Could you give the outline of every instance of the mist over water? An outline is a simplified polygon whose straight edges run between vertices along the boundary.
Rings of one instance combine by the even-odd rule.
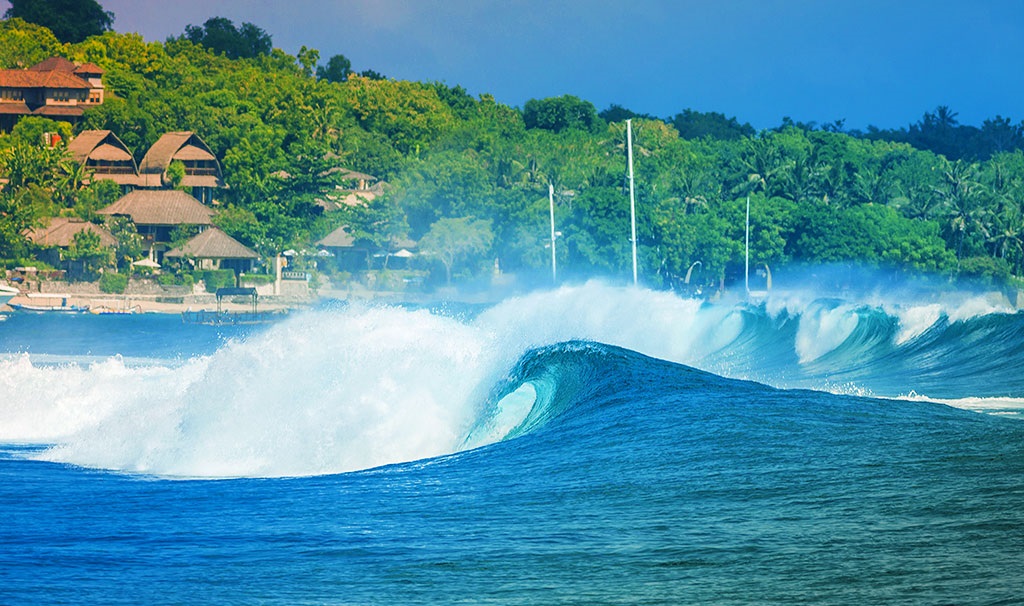
[[[976,409],[1015,410],[1024,392],[1024,380],[999,363],[999,356],[1020,355],[1021,317],[979,295],[945,302],[886,300],[839,301],[796,291],[773,296],[761,306],[737,301],[710,304],[668,293],[593,282],[510,298],[473,315],[361,303],[308,311],[203,354],[138,365],[116,357],[40,365],[36,352],[0,357],[0,442],[46,446],[36,457],[83,466],[173,477],[305,476],[338,473],[434,457],[502,440],[522,423],[538,399],[537,385],[507,383],[516,364],[533,350],[571,341],[593,341],[734,378],[757,380],[783,389],[796,387],[893,397],[938,397]]]

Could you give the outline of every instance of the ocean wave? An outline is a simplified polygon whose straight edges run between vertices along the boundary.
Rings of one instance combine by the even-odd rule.
[[[1024,397],[1024,380],[1011,362],[1024,354],[1024,316],[995,306],[970,303],[949,307],[937,302],[856,302],[791,295],[772,298],[762,304],[704,302],[653,291],[594,282],[511,298],[474,314],[364,304],[304,312],[261,332],[226,343],[210,354],[135,364],[120,357],[49,360],[44,352],[14,354],[0,360],[0,442],[47,445],[39,458],[82,466],[175,477],[293,476],[339,473],[434,457],[521,436],[567,413],[566,403],[586,400],[594,389],[603,389],[602,401],[620,387],[610,369],[625,351],[730,378],[752,380],[781,389],[811,389],[863,396],[897,397],[913,391],[948,400]]]

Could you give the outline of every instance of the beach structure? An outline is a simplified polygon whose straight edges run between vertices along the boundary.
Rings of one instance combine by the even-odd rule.
[[[254,262],[259,258],[258,254],[245,246],[218,228],[210,227],[191,239],[180,247],[169,250],[163,254],[166,259],[180,259],[190,261],[196,269],[233,269],[236,275],[251,271]]]
[[[351,234],[347,225],[343,225],[334,230],[316,243],[317,247],[333,257],[337,268],[344,271],[364,271],[369,269],[372,258],[373,251],[368,243],[362,242],[357,243],[355,239]]]
[[[137,183],[139,188],[158,189],[179,186],[191,188],[193,196],[206,205],[212,203],[214,189],[225,187],[220,164],[213,152],[201,138],[192,131],[166,133],[152,145],[139,165],[139,177]],[[178,184],[173,183],[169,172],[172,162],[181,162],[184,168],[184,175]]]
[[[171,233],[180,226],[195,226],[201,231],[210,226],[214,211],[189,194],[179,190],[137,189],[127,194],[112,204],[96,212],[108,216],[125,216],[130,218],[149,250],[149,259],[160,263],[165,252],[170,249]]]
[[[45,247],[69,247],[73,242],[74,236],[83,231],[94,233],[99,236],[101,246],[115,246],[119,243],[111,233],[102,227],[79,218],[59,217],[53,217],[43,226],[32,229],[28,234],[30,240],[37,245]]]
[[[35,228],[28,232],[28,239],[43,249],[37,256],[40,260],[54,267],[60,267],[72,275],[80,268],[80,264],[64,260],[64,253],[74,243],[74,239],[77,234],[84,232],[96,234],[101,246],[112,248],[118,246],[118,240],[108,231],[102,227],[90,222],[78,218],[56,217],[50,219],[46,225]]]
[[[103,70],[94,64],[88,63],[79,65],[60,57],[53,57],[25,69],[10,69],[0,70],[0,131],[8,133],[22,116],[39,116],[76,124],[81,118],[86,108],[104,103],[104,91],[102,80]]]
[[[130,150],[111,130],[86,130],[75,137],[68,146],[68,150],[75,162],[86,167],[91,174],[89,181],[112,180],[120,185],[124,194],[139,182],[138,166]]]

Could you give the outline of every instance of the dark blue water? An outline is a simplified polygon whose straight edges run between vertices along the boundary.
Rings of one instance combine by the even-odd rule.
[[[855,306],[832,324],[821,319],[838,308],[830,304],[782,314],[702,307],[645,294],[591,286],[504,303],[470,320],[444,318],[432,312],[369,308],[319,312],[244,334],[182,331],[158,348],[139,344],[130,332],[171,330],[167,318],[107,318],[82,332],[76,349],[23,336],[30,347],[11,348],[7,330],[33,320],[11,318],[0,327],[9,356],[0,369],[0,420],[7,428],[0,468],[0,603],[315,603],[942,604],[1021,604],[1020,554],[1024,552],[1024,423],[1014,411],[1020,396],[1019,315],[995,312],[958,320],[944,313],[907,334],[908,317]],[[821,391],[831,385],[859,392],[888,390],[902,374],[902,394],[942,386],[943,396],[989,413],[915,399],[879,399]],[[760,372],[819,389],[779,388],[723,376],[729,363],[734,377]],[[370,451],[406,460],[339,474],[331,469],[359,466]],[[602,314],[549,313],[578,308],[578,298],[611,302]],[[634,308],[638,296],[656,311],[622,326],[623,308]],[[700,338],[688,343],[667,328],[666,317]],[[943,385],[940,359],[949,365],[959,357],[975,374],[952,367]],[[988,362],[974,350],[988,342],[1002,359]],[[101,359],[115,348],[146,363]],[[813,326],[819,348],[796,344]],[[11,403],[22,396],[41,399],[35,409]],[[32,425],[32,410],[51,420],[48,427]],[[62,355],[40,367],[32,356]]]

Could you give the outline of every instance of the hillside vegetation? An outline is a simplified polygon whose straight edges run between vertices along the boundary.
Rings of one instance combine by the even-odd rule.
[[[775,268],[796,263],[849,263],[950,276],[980,276],[1003,281],[1024,274],[1024,153],[1019,149],[1021,128],[998,116],[980,128],[960,127],[946,107],[904,130],[844,133],[841,123],[820,128],[787,120],[780,127],[760,132],[721,115],[687,110],[664,120],[614,107],[599,113],[590,102],[570,96],[532,100],[519,109],[445,83],[397,81],[369,71],[356,75],[340,55],[323,64],[317,51],[304,48],[296,58],[276,49],[232,59],[201,43],[203,31],[157,43],[110,30],[75,44],[62,44],[47,29],[13,18],[0,23],[0,68],[24,67],[54,54],[103,67],[108,100],[87,112],[78,129],[110,129],[140,157],[164,132],[189,130],[198,133],[220,158],[229,188],[217,192],[218,226],[263,255],[307,248],[338,225],[349,225],[354,237],[381,246],[408,238],[430,244],[422,251],[437,280],[465,280],[492,272],[539,273],[550,267],[548,187],[553,184],[559,273],[568,276],[608,275],[626,277],[631,266],[625,118],[632,118],[640,268],[644,283],[657,287],[675,285],[698,260],[703,282],[718,283],[742,261],[746,200],[751,206],[751,263]],[[0,137],[0,173],[8,181],[0,194],[0,256],[9,265],[28,262],[34,252],[23,231],[48,216],[72,215],[96,221],[95,210],[119,195],[103,182],[83,187],[84,176],[61,151],[42,146],[41,132],[68,128],[42,119],[23,119],[13,133]],[[390,184],[386,194],[366,206],[326,212],[315,203],[338,184],[335,165],[374,175]],[[439,250],[445,234],[474,244],[444,264]]]

